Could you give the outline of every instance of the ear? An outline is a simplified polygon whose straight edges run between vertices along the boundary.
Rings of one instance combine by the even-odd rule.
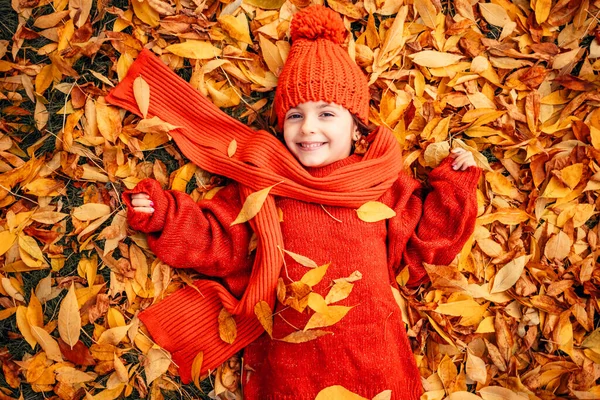
[[[352,140],[354,141],[358,141],[359,140],[361,135],[359,131],[357,126],[355,124],[354,129],[352,136]]]

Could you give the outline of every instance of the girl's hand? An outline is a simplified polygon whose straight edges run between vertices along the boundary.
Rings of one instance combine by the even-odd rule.
[[[133,210],[137,212],[153,214],[155,210],[153,209],[154,203],[150,199],[149,195],[142,193],[131,194],[131,202],[133,206]]]
[[[476,166],[476,164],[472,153],[461,148],[453,148],[449,156],[453,158],[452,166],[453,170],[459,171],[465,171],[469,167]]]

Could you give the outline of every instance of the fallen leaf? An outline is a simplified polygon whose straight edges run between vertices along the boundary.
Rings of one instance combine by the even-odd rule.
[[[78,342],[81,328],[81,319],[76,295],[75,293],[74,284],[72,284],[66,295],[62,300],[58,316],[58,328],[61,339],[72,348]]]
[[[525,255],[516,258],[512,260],[500,269],[495,276],[494,283],[490,292],[491,294],[505,291],[512,287],[516,283],[530,258],[530,256]]]
[[[376,222],[395,217],[396,215],[395,211],[386,205],[380,202],[376,201],[368,201],[361,206],[356,210],[359,219],[366,222]]]

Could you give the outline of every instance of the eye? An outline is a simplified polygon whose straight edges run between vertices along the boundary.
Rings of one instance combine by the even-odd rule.
[[[323,112],[321,114],[322,117],[334,117],[335,115],[334,113],[327,111]]]
[[[302,117],[301,114],[297,113],[292,113],[290,114],[285,118],[289,120],[292,119],[297,119]]]

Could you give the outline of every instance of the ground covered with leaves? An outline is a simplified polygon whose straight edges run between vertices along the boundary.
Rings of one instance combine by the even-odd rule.
[[[0,311],[0,399],[25,398],[204,398],[239,394],[239,361],[232,360],[202,382],[197,375],[196,385],[182,385],[167,353],[155,346],[137,319],[137,312],[194,280],[194,272],[170,269],[149,251],[144,235],[128,229],[120,194],[147,176],[157,179],[163,186],[190,193],[196,200],[210,195],[224,181],[192,166],[171,142],[167,131],[107,105],[103,97],[121,80],[142,48],[148,48],[224,111],[257,128],[275,131],[271,103],[279,72],[289,50],[289,21],[296,10],[311,4],[310,0],[16,0],[0,2]],[[403,148],[405,169],[421,180],[456,145],[473,152],[484,173],[478,189],[479,211],[475,233],[450,266],[427,266],[432,283],[414,290],[403,287],[405,271],[396,278],[402,289],[398,297],[425,389],[424,399],[600,399],[600,361],[598,235],[600,172],[600,101],[597,72],[600,68],[600,2],[587,0],[373,0],[327,0],[326,5],[341,14],[350,33],[346,49],[370,78],[372,124],[389,126]]]

